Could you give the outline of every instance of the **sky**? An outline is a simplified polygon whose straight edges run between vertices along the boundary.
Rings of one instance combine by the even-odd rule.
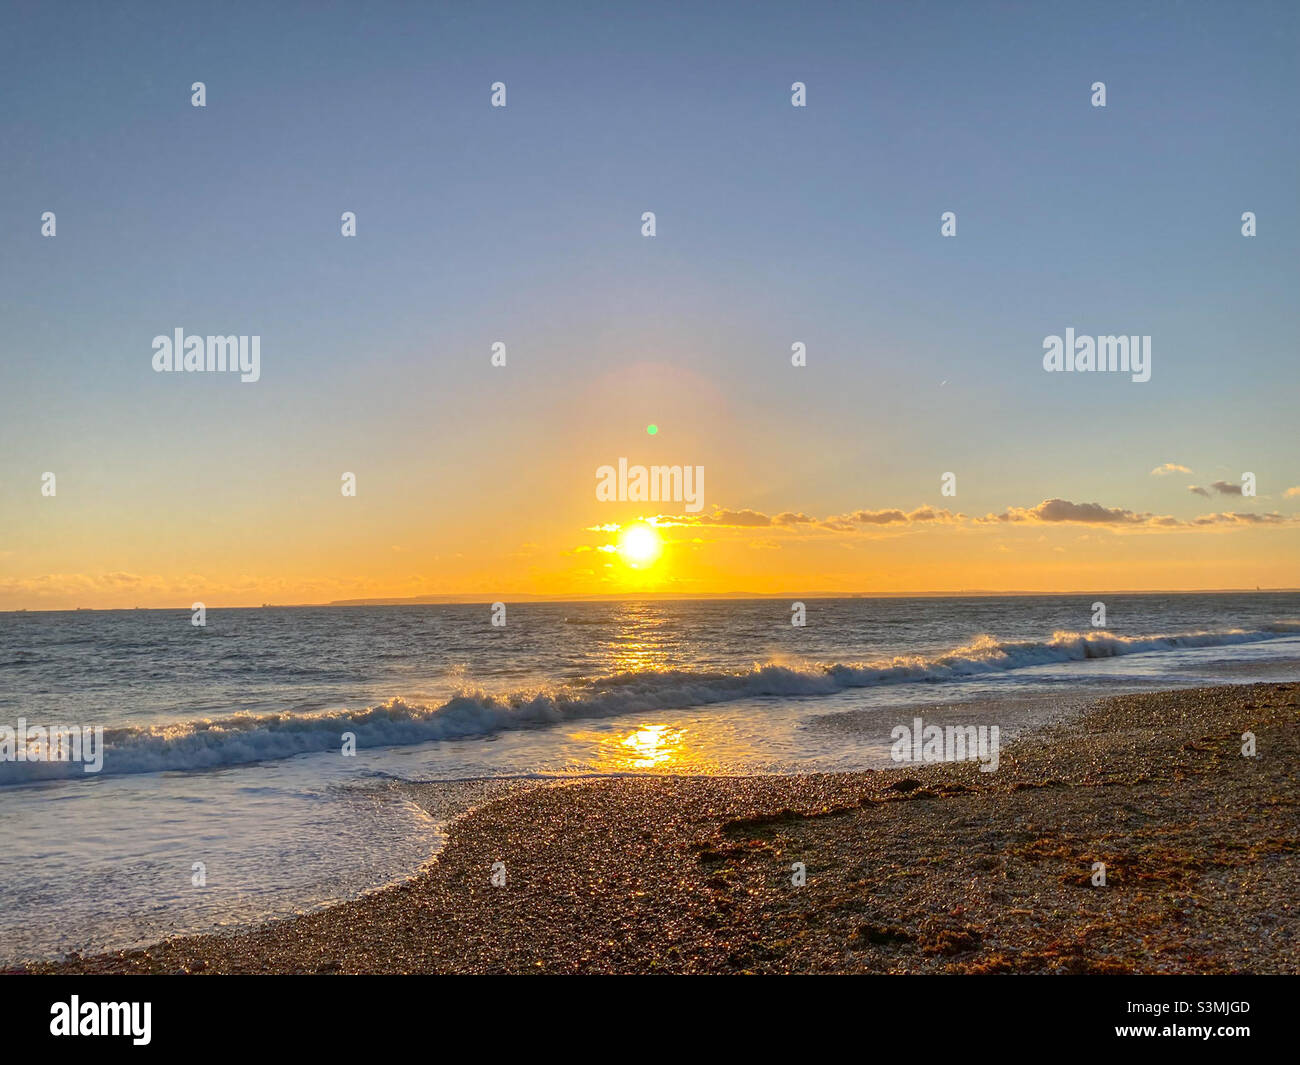
[[[4,4],[0,23],[0,609],[305,603],[367,597],[670,594],[873,594],[1300,587],[1300,466],[1297,462],[1300,12],[1293,4],[377,4]],[[1151,336],[1151,378],[1045,371],[1045,337],[1075,334]],[[154,337],[185,333],[260,336],[260,376],[154,372]],[[618,462],[704,468],[703,506],[597,499],[596,470]],[[617,547],[632,525],[653,528],[654,560]],[[341,235],[342,212],[356,213],[356,236]],[[956,213],[956,236],[940,235],[944,211]],[[506,107],[491,106],[493,83],[506,84]]]

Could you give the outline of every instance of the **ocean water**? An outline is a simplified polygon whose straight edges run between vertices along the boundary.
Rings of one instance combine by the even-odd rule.
[[[923,712],[928,721],[999,724],[1005,742],[1021,729],[1069,712],[1102,695],[1143,689],[1296,678],[1300,654],[1300,594],[1106,595],[1107,627],[1093,628],[1091,596],[806,600],[806,626],[795,627],[785,600],[587,602],[508,605],[507,626],[494,629],[487,605],[209,609],[206,628],[193,627],[187,611],[0,612],[0,724],[103,726],[104,768],[90,775],[77,763],[0,761],[0,961],[139,945],[172,933],[237,926],[349,898],[414,873],[438,846],[443,826],[412,803],[401,782],[630,773],[772,773],[889,767],[890,728]],[[355,737],[355,756],[342,754],[344,735]]]

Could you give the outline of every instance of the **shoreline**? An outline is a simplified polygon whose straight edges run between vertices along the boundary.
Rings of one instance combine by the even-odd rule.
[[[920,764],[890,770],[778,777],[614,777],[510,787],[474,806],[447,826],[445,843],[417,877],[358,899],[245,930],[171,938],[148,948],[9,967],[11,973],[677,972],[1300,972],[1300,795],[1295,774],[1300,754],[1300,682],[1272,682],[1114,696],[1079,715],[1024,735],[1002,750],[998,772],[980,773],[976,762]],[[1241,734],[1255,734],[1258,757],[1241,756]],[[805,886],[790,883],[795,862],[806,866]],[[1094,886],[1096,861],[1106,864],[1106,886]],[[496,862],[504,863],[505,886],[490,883]],[[417,801],[424,784],[406,786]]]

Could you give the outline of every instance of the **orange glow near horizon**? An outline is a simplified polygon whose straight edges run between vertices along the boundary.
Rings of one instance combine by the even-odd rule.
[[[1291,589],[1300,586],[1300,553],[1296,527],[1125,532],[1074,525],[938,525],[907,530],[696,526],[670,527],[631,517],[599,525],[550,521],[528,528],[529,542],[517,542],[518,527],[488,522],[474,542],[471,532],[410,524],[397,533],[354,526],[338,537],[294,533],[295,551],[280,550],[271,537],[239,539],[238,548],[205,546],[192,560],[174,546],[187,543],[178,535],[163,552],[79,537],[67,546],[79,566],[44,547],[29,569],[0,550],[0,610],[164,608],[187,609],[196,601],[213,608],[382,599],[418,599],[484,602],[531,598],[784,595],[813,596],[982,594]]]
[[[406,496],[400,484],[371,486],[354,498],[340,497],[334,485],[300,501],[285,483],[275,497],[242,504],[227,497],[207,508],[151,508],[115,494],[75,495],[63,486],[55,499],[19,502],[0,554],[0,610],[164,608],[323,604],[361,600],[493,601],[634,597],[927,595],[1284,589],[1300,588],[1300,515],[1292,513],[1300,489],[1223,504],[1217,520],[1195,496],[1175,510],[1175,525],[1143,518],[1166,513],[1163,501],[1104,497],[1108,504],[1134,503],[1117,521],[1049,520],[1060,513],[1037,505],[1044,493],[1019,494],[1000,488],[957,509],[936,496],[907,495],[889,486],[815,506],[787,493],[753,510],[748,458],[731,454],[714,460],[710,446],[687,445],[727,475],[702,510],[689,514],[681,504],[605,503],[593,499],[587,478],[547,480],[558,458],[489,495],[469,483],[445,495]],[[1151,477],[1145,491],[1155,493],[1166,481]],[[618,449],[590,447],[595,460]],[[872,504],[861,511],[845,499]]]

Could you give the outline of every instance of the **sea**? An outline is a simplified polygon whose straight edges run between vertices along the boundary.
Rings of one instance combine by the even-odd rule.
[[[506,603],[504,619],[487,604],[209,609],[201,627],[185,609],[0,613],[0,725],[103,727],[103,768],[90,774],[80,762],[0,760],[0,963],[140,946],[174,934],[238,928],[353,898],[416,874],[441,845],[447,825],[415,802],[410,782],[573,779],[616,774],[776,774],[893,768],[891,730],[920,716],[928,723],[998,724],[1004,742],[1110,694],[1228,683],[1296,680],[1300,673],[1300,593],[1259,593],[807,599],[717,599]]]

